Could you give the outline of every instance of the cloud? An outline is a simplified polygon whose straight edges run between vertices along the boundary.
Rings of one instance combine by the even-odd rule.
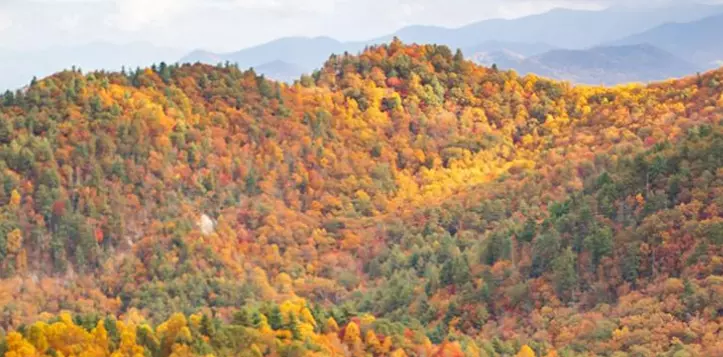
[[[8,29],[13,26],[13,22],[12,18],[8,15],[6,14],[0,13],[0,32],[1,32]]]
[[[58,26],[61,30],[70,31],[74,30],[75,29],[80,25],[81,21],[81,20],[80,16],[76,15],[67,15],[61,17],[58,22]]]
[[[108,16],[106,23],[124,31],[139,31],[149,27],[166,26],[174,16],[187,11],[198,5],[194,0],[114,0],[115,12]]]

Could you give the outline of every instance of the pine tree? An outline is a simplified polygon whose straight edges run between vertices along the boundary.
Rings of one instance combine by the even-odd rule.
[[[268,320],[269,324],[273,330],[278,330],[282,328],[283,326],[283,320],[281,312],[279,307],[276,304],[271,310],[268,316]]]
[[[524,242],[531,243],[534,238],[536,234],[537,228],[537,223],[533,218],[528,218],[522,230],[518,236],[518,240]]]
[[[508,259],[510,255],[511,249],[511,240],[509,235],[505,233],[494,233],[490,238],[487,246],[486,253],[486,262],[488,265],[492,265],[500,260]]]
[[[294,314],[290,312],[288,317],[288,321],[287,328],[292,334],[294,340],[301,340],[302,336],[300,331],[299,328],[299,323],[298,319],[295,314]]]
[[[121,337],[117,327],[117,322],[112,316],[107,316],[103,322],[106,330],[108,334],[109,342],[109,346],[111,350],[116,349],[120,342]]]
[[[613,234],[611,229],[607,227],[595,230],[595,232],[587,237],[584,242],[585,248],[592,253],[592,265],[594,269],[600,264],[601,259],[613,253]]]
[[[262,321],[261,313],[257,311],[254,311],[252,315],[251,322],[253,327],[256,328],[260,327],[261,324],[263,320]]]
[[[248,310],[245,308],[243,308],[235,313],[234,312],[233,319],[233,323],[239,325],[247,327],[249,327],[253,325],[252,317]]]
[[[533,257],[532,262],[531,277],[539,277],[548,271],[550,264],[555,258],[558,255],[560,243],[559,233],[553,230],[540,235],[534,242],[532,252]]]
[[[566,299],[571,299],[578,280],[576,268],[576,256],[569,246],[564,252],[553,261],[553,277],[558,295]]]
[[[1,116],[0,117],[0,145],[10,143],[10,142],[12,138],[12,129],[11,124],[9,120]]]
[[[212,320],[208,315],[204,314],[201,319],[200,326],[200,332],[204,335],[213,338],[215,334],[215,327]]]

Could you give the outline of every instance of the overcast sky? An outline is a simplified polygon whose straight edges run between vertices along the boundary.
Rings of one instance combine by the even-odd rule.
[[[541,12],[557,7],[598,9],[621,3],[652,4],[661,0],[409,0],[140,0],[0,0],[0,48],[15,49],[42,48],[83,44],[96,41],[119,43],[144,41],[159,45],[183,49],[234,50],[285,36],[313,36],[326,35],[342,40],[354,40],[367,39],[392,32],[400,27],[411,24],[430,24],[453,27],[489,18],[513,18]]]

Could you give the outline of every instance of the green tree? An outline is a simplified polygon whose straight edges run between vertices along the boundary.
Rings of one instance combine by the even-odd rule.
[[[277,330],[281,329],[283,326],[283,319],[279,306],[275,305],[271,310],[269,313],[268,318],[268,322],[272,329]]]
[[[639,255],[639,247],[636,243],[632,243],[627,245],[624,255],[621,262],[621,267],[623,278],[635,286],[639,275],[640,256]]]
[[[301,340],[302,335],[299,329],[299,323],[298,319],[295,314],[289,312],[287,328],[292,334],[294,340]]]
[[[591,253],[592,263],[593,268],[596,268],[599,264],[602,258],[611,255],[613,251],[613,232],[608,226],[603,228],[598,228],[590,235],[585,238],[584,245],[587,250]]]
[[[560,240],[559,235],[556,230],[551,230],[537,237],[537,238],[534,242],[532,252],[532,258],[531,277],[539,277],[549,270],[550,264],[558,254],[560,247]]]
[[[213,338],[215,335],[215,328],[213,320],[208,316],[209,315],[204,314],[201,319],[200,324],[200,332],[204,335]]]
[[[512,247],[512,243],[509,234],[502,232],[496,232],[491,235],[488,243],[486,248],[485,261],[488,265],[492,265],[500,260],[509,259]]]
[[[522,230],[518,235],[518,240],[522,242],[531,243],[534,238],[536,234],[537,230],[537,222],[532,218],[528,218]]]
[[[553,279],[558,295],[564,299],[569,301],[572,298],[578,279],[576,268],[576,256],[570,247],[569,247],[561,253],[553,262]]]
[[[0,145],[10,143],[12,139],[12,128],[11,123],[9,119],[1,115],[0,116]]]
[[[241,309],[233,314],[232,323],[246,327],[254,326],[253,325],[252,315],[247,308],[241,308]]]

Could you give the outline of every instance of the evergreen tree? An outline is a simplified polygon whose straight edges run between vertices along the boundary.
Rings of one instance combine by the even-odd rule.
[[[119,345],[121,337],[117,327],[117,323],[116,319],[108,315],[103,321],[104,327],[108,333],[109,343],[109,347],[114,350]]]
[[[537,237],[533,244],[532,255],[533,255],[531,271],[531,277],[538,277],[544,274],[549,268],[551,263],[555,258],[558,255],[560,243],[559,235],[556,230],[551,230]]]
[[[613,251],[613,234],[611,229],[607,227],[596,229],[592,234],[585,238],[584,244],[586,249],[591,252],[593,269],[597,267],[603,257],[611,255]]]
[[[577,282],[578,277],[576,269],[576,256],[570,247],[569,247],[561,253],[553,262],[553,278],[558,295],[567,300],[572,298]]]
[[[536,234],[537,228],[537,222],[532,218],[528,218],[521,232],[519,233],[518,238],[519,241],[529,243],[533,240]]]
[[[200,326],[200,332],[204,335],[213,338],[215,335],[215,328],[213,320],[208,316],[209,315],[204,314],[201,319]]]
[[[489,239],[488,244],[486,248],[486,256],[485,260],[488,265],[495,265],[493,264],[500,260],[508,259],[511,251],[512,246],[510,237],[507,233],[501,232],[495,232]]]
[[[283,326],[283,318],[280,309],[276,304],[271,310],[269,313],[268,318],[268,322],[272,329],[277,330],[281,329]]]
[[[254,325],[253,323],[252,314],[250,314],[247,308],[241,308],[240,310],[234,313],[232,321],[235,324],[240,325],[245,327],[249,327]]]
[[[10,142],[12,138],[12,129],[10,120],[0,115],[0,145],[6,144],[10,143]]]
[[[298,319],[295,314],[294,314],[290,312],[288,317],[288,321],[287,328],[292,334],[294,340],[301,340],[301,333],[299,329],[299,323]]]
[[[252,168],[248,173],[245,179],[245,190],[248,195],[255,195],[259,193],[258,180],[258,179],[257,175],[254,169]]]
[[[262,322],[262,319],[261,314],[259,311],[255,311],[252,313],[251,322],[253,327],[256,328],[260,327]]]

